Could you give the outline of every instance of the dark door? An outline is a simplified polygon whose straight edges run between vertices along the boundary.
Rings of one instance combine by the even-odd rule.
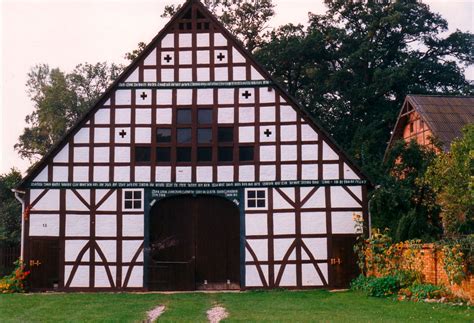
[[[334,288],[348,288],[352,280],[358,276],[359,270],[353,248],[357,238],[353,236],[342,236],[332,235],[332,257],[329,261],[329,266],[331,267],[333,280],[332,284]]]
[[[148,289],[153,290],[183,290],[206,289],[223,289],[240,288],[240,242],[239,211],[233,203],[222,198],[207,196],[181,196],[161,200],[150,212],[150,259],[148,269]]]
[[[41,289],[41,290],[52,289],[58,284],[59,280],[59,240],[53,239],[33,239],[35,238],[29,240],[29,260],[27,264],[31,273],[29,277],[31,288],[36,290]]]

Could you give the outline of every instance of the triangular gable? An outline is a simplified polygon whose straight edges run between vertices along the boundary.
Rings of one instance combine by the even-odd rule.
[[[172,108],[178,105],[189,106],[196,104],[225,106],[219,110],[218,122],[231,124],[238,123],[250,125],[239,129],[239,143],[251,144],[256,140],[254,132],[276,134],[278,130],[284,155],[279,157],[283,162],[287,157],[291,161],[294,149],[290,143],[301,137],[308,141],[294,157],[306,160],[300,171],[290,164],[281,165],[281,171],[262,164],[258,170],[250,165],[242,167],[238,181],[256,181],[253,173],[260,172],[259,181],[273,180],[277,177],[290,180],[299,173],[308,174],[305,179],[340,179],[337,164],[316,164],[318,158],[331,162],[341,159],[341,172],[350,174],[351,179],[367,179],[321,127],[305,111],[253,58],[243,47],[199,1],[188,1],[155,38],[109,88],[97,103],[33,169],[25,178],[20,187],[33,180],[42,181],[83,182],[131,181],[138,182],[149,182],[167,176],[150,176],[146,167],[134,167],[133,176],[125,174],[133,148],[126,145],[140,145],[152,140],[153,134],[144,129],[147,121],[157,124],[170,123],[172,118]],[[236,121],[230,106],[236,103],[251,103],[257,100],[262,104],[258,112],[261,123],[276,117],[280,123],[279,129],[267,124],[256,129],[250,126],[255,120],[255,113],[250,106],[241,107],[242,112]],[[199,167],[190,178],[185,167],[176,167],[173,180],[177,180],[199,182],[210,177],[211,168]],[[152,100],[161,109],[156,114],[144,109],[132,114],[126,107],[133,103],[137,106],[151,104]],[[271,162],[274,154],[271,148],[264,147],[260,152],[260,160]],[[272,116],[270,110],[273,99],[279,106],[278,116]],[[218,92],[207,87],[208,82],[222,82]],[[67,155],[74,156],[74,167],[65,165],[64,161]],[[113,179],[107,164],[113,156],[115,165]],[[118,145],[113,150],[103,146],[111,141]],[[178,31],[187,29],[196,33],[195,37]],[[121,132],[117,132],[117,126],[107,127],[110,122],[119,123]],[[53,159],[62,161],[62,164],[54,164],[59,174],[53,171]],[[209,60],[215,65],[213,69],[205,67]],[[309,143],[319,140],[320,148]],[[85,149],[88,144],[94,146],[93,151]],[[88,161],[93,162],[95,166],[86,167]],[[219,166],[217,170],[219,174],[225,170]],[[159,83],[160,96],[155,92]],[[174,100],[172,92],[179,91]],[[261,135],[260,141],[265,143],[265,137]],[[161,171],[158,165],[153,173]],[[172,63],[176,61],[180,62],[178,67]],[[292,127],[291,123],[297,124],[298,128]],[[210,41],[214,46],[208,49]],[[287,177],[278,174],[284,172]],[[197,86],[200,90],[192,91]]]

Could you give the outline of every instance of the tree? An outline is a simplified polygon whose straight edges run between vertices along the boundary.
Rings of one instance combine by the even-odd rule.
[[[437,194],[437,201],[442,209],[441,213],[445,235],[449,237],[453,237],[463,234],[474,234],[474,125],[470,124],[463,129],[463,138],[455,139],[451,144],[450,151],[446,153],[440,152],[433,164],[427,169],[427,179],[434,189]]]
[[[20,172],[14,168],[9,173],[0,175],[0,246],[15,246],[19,245],[21,238],[21,205],[15,198],[14,194],[11,190],[21,181],[22,177]]]
[[[427,5],[419,1],[361,1],[327,0],[328,11],[323,15],[309,15],[309,27],[289,25],[283,26],[271,32],[270,41],[256,51],[257,59],[265,65],[270,72],[286,85],[290,93],[298,98],[335,138],[342,147],[358,160],[367,173],[377,181],[384,174],[381,162],[389,135],[395,123],[398,112],[408,93],[463,94],[472,93],[473,87],[464,77],[464,67],[472,64],[474,59],[472,43],[474,39],[473,34],[457,31],[442,39],[441,34],[447,30],[447,22],[438,14],[431,12]]]
[[[56,141],[60,139],[66,132],[94,103],[121,71],[123,67],[112,64],[104,63],[93,64],[79,64],[69,75],[57,68],[51,69],[47,64],[35,65],[28,74],[27,93],[34,104],[34,112],[26,117],[26,123],[28,124],[15,147],[22,158],[26,158],[31,161],[36,161],[48,151]]]
[[[370,209],[374,226],[380,228],[389,228],[391,236],[397,241],[403,241],[409,239],[421,239],[426,242],[438,239],[441,235],[442,231],[440,217],[440,208],[436,202],[436,196],[425,176],[426,169],[432,164],[436,154],[434,150],[420,146],[414,141],[407,143],[400,141],[393,146],[384,165],[384,176],[380,182],[380,187],[372,193]]]
[[[264,42],[267,35],[268,25],[269,20],[275,15],[273,0],[245,1],[246,2],[231,0],[204,0],[203,2],[209,9],[212,13],[216,15],[226,28],[234,34],[244,45],[251,52],[260,47]],[[166,5],[162,17],[172,17],[182,6]]]

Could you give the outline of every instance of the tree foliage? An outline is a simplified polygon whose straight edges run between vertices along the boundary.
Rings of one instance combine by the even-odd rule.
[[[0,246],[16,246],[20,243],[21,237],[21,205],[15,198],[14,194],[11,190],[21,181],[22,177],[20,172],[14,168],[8,173],[0,175]]]
[[[425,177],[426,170],[434,161],[436,154],[434,150],[420,146],[414,141],[407,143],[400,141],[393,146],[384,165],[384,175],[380,182],[380,187],[374,191],[371,197],[370,209],[374,226],[380,228],[389,228],[391,234],[396,241],[403,241],[413,239],[421,239],[425,241],[430,241],[440,238],[442,231],[440,217],[440,208],[436,202],[436,195]]]
[[[442,208],[441,212],[445,234],[449,237],[457,236],[461,234],[474,234],[474,125],[472,124],[465,127],[463,131],[463,137],[455,140],[451,144],[450,151],[446,153],[441,151],[427,171],[427,179],[437,194],[437,201]]]
[[[309,15],[309,27],[289,24],[272,31],[269,42],[263,45],[256,53],[258,60],[264,64],[270,72],[286,85],[290,93],[298,98],[314,116],[321,120],[325,127],[342,147],[358,160],[365,170],[376,180],[384,173],[381,164],[384,151],[399,110],[406,95],[411,93],[424,94],[428,93],[461,94],[472,93],[472,87],[463,75],[464,67],[473,63],[473,34],[457,31],[443,38],[441,34],[447,30],[447,22],[438,14],[431,12],[427,5],[418,1],[360,1],[326,0],[328,11],[323,15]]]
[[[27,93],[34,104],[34,111],[24,119],[28,125],[20,136],[15,148],[22,158],[26,158],[32,161],[36,161],[48,151],[55,142],[63,136],[66,132],[94,103],[121,71],[122,67],[104,62],[95,64],[79,64],[71,73],[67,74],[57,68],[50,68],[47,64],[35,65],[28,74]]]

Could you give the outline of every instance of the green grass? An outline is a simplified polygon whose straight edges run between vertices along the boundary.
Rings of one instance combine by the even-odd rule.
[[[63,321],[135,322],[144,320],[147,311],[159,305],[166,305],[166,312],[160,317],[160,321],[171,322],[206,322],[206,311],[215,304],[223,305],[230,314],[226,322],[240,321],[251,322],[308,322],[312,321],[337,322],[406,322],[410,321],[421,322],[435,321],[454,322],[472,322],[474,318],[472,308],[437,304],[402,302],[386,299],[369,298],[356,292],[346,292],[332,293],[325,291],[318,290],[299,292],[280,291],[233,293],[194,293],[166,295],[162,294],[110,294],[106,293],[88,294],[32,294],[0,295],[0,322],[54,322]]]

